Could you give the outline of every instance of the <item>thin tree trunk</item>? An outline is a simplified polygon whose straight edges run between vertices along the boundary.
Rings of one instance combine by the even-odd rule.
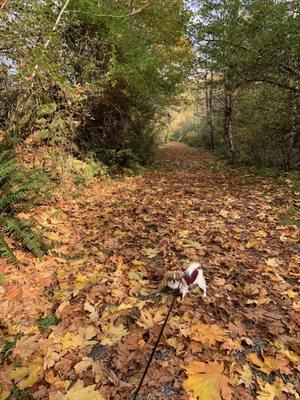
[[[291,128],[286,138],[287,142],[287,150],[284,165],[285,163],[284,167],[287,171],[293,168],[293,161],[294,155],[297,150],[298,145],[297,144],[297,117],[298,113],[297,106],[297,98],[295,94],[296,93],[291,92],[290,94],[289,101],[291,109]]]
[[[215,146],[214,145],[214,136],[212,119],[212,115],[213,109],[212,111],[213,105],[213,70],[211,70],[210,77],[209,93],[208,98],[208,111],[209,109],[208,116],[208,123],[210,135],[210,141],[211,149],[213,150]]]
[[[212,83],[213,79],[213,72],[211,69],[210,74],[210,81],[208,81],[208,73],[206,70],[205,77],[205,97],[206,113],[206,117],[209,134],[210,144],[210,149],[214,150],[214,137],[212,121],[212,105],[213,99],[212,101],[213,95]]]
[[[227,138],[230,149],[231,155],[231,160],[233,164],[235,161],[235,148],[233,139],[232,128],[232,91],[227,87],[229,86],[225,85],[225,111],[224,115],[225,119],[224,124],[224,129],[226,138]]]
[[[206,70],[204,78],[205,86],[205,103],[206,121],[208,127],[209,125],[209,97],[208,80],[208,71]]]

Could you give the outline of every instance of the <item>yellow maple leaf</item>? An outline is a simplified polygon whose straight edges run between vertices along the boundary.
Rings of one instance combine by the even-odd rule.
[[[281,295],[285,296],[283,295],[285,295],[289,297],[290,298],[295,299],[298,295],[298,293],[292,290],[289,290],[281,292]]]
[[[224,368],[223,363],[214,362],[210,363],[206,363],[195,361],[191,361],[185,368],[188,378],[183,383],[184,389],[192,393],[197,398],[208,400],[230,400],[232,396],[232,390],[229,386],[230,379],[222,373]]]
[[[295,367],[299,372],[300,370],[300,356],[296,353],[287,349],[284,348],[280,350],[281,355],[289,360]]]
[[[189,335],[192,340],[199,342],[203,344],[215,345],[218,342],[222,342],[227,338],[227,334],[222,328],[217,325],[212,325],[200,323],[197,324],[194,325],[193,324],[189,330]]]
[[[148,248],[144,249],[144,251],[145,255],[149,258],[155,258],[160,251],[154,248]]]
[[[4,389],[0,388],[0,400],[6,400],[10,395],[11,391],[7,389],[3,388]]]
[[[240,375],[240,377],[237,383],[239,385],[244,384],[246,388],[252,388],[250,387],[254,384],[253,377],[251,369],[249,366],[250,365],[244,364],[246,365],[243,365],[242,369],[239,369],[238,372]]]
[[[271,356],[264,356],[263,359],[264,360],[260,359],[256,353],[251,353],[246,356],[247,360],[254,364],[256,368],[269,375],[274,371],[278,371],[285,368],[288,364],[288,361],[284,359],[281,357],[277,357],[275,358]]]
[[[83,381],[78,380],[68,391],[67,389],[67,393],[51,393],[49,397],[49,400],[105,400],[99,392],[99,391],[95,390],[96,385],[92,385],[85,387]]]
[[[281,386],[282,382],[278,377],[272,385],[268,383],[265,383],[261,378],[257,378],[257,380],[259,384],[261,390],[257,392],[258,396],[257,396],[256,400],[274,400],[275,398],[279,400],[285,398],[285,397],[282,392]]]
[[[42,378],[44,374],[42,365],[43,363],[42,359],[39,357],[34,360],[35,361],[27,366],[13,368],[11,371],[8,371],[8,375],[16,382],[18,387],[22,390],[32,386],[36,383]]]
[[[141,326],[141,327],[146,329],[150,329],[156,324],[161,324],[164,320],[165,313],[165,309],[161,309],[159,310],[141,310],[140,317],[138,321],[136,321],[137,325]]]
[[[275,258],[269,258],[266,262],[267,265],[273,268],[277,268],[279,267],[279,263],[277,259]]]
[[[104,325],[104,323],[101,327],[104,335],[102,341],[101,339],[101,344],[104,345],[112,346],[119,342],[122,338],[128,334],[127,330],[123,324],[116,325],[116,326],[112,324],[108,324]]]
[[[94,326],[89,326],[84,328],[82,327],[78,329],[78,333],[72,332],[67,332],[64,336],[59,338],[55,338],[55,342],[61,344],[64,350],[74,349],[78,347],[81,348],[90,345],[94,344],[95,342],[92,338],[97,335],[98,331],[98,329]],[[50,339],[51,337],[53,335],[50,335]]]

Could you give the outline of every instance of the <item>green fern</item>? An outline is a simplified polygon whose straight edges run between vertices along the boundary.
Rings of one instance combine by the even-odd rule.
[[[40,258],[42,256],[46,248],[42,240],[33,230],[27,221],[19,218],[18,214],[25,211],[31,205],[37,203],[41,196],[41,190],[45,185],[45,179],[41,175],[31,171],[27,171],[21,166],[12,153],[8,151],[4,151],[0,156],[0,228],[0,256],[6,256],[12,263],[17,261],[13,251],[4,237],[10,237],[16,244],[17,242]]]
[[[11,262],[16,263],[17,261],[16,257],[15,257],[14,253],[0,232],[0,256],[3,255],[5,255]]]

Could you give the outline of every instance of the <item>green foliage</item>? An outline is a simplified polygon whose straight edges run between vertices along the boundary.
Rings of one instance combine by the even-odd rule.
[[[200,137],[199,132],[192,131],[188,131],[182,138],[182,141],[192,147],[201,147],[203,143],[203,142],[201,139],[201,135]]]
[[[29,396],[28,391],[25,389],[23,390],[19,388],[16,386],[14,386],[9,397],[8,396],[8,400],[31,400],[32,398],[33,397]]]
[[[75,142],[77,150],[87,152],[99,148],[113,149],[118,151],[130,148],[136,153],[133,145],[138,144],[138,154],[149,152],[153,126],[153,121],[158,119],[163,109],[175,101],[181,88],[181,84],[190,68],[192,59],[191,45],[186,35],[189,13],[183,0],[165,0],[158,2],[148,2],[138,0],[133,3],[126,0],[116,2],[84,0],[70,2],[55,31],[53,25],[62,6],[62,2],[41,2],[37,0],[29,0],[18,5],[6,3],[4,20],[0,27],[5,57],[2,61],[6,73],[0,83],[0,105],[4,105],[0,117],[0,124],[6,129],[6,142],[13,142],[16,137],[23,138],[34,135],[49,146],[59,147],[73,151]],[[25,99],[18,104],[18,100],[25,95]],[[50,44],[44,49],[47,39]],[[8,118],[11,112],[14,118]]]
[[[136,155],[135,155],[131,149],[125,149],[117,151],[118,150],[101,148],[99,149],[94,150],[95,157],[102,161],[105,165],[111,166],[116,165],[122,167],[129,167],[136,163],[137,163],[138,160]]]
[[[288,212],[284,214],[281,218],[279,222],[282,225],[286,225],[288,226],[293,225],[299,227],[300,227],[300,208],[298,207],[294,207]]]
[[[55,177],[61,185],[65,185],[71,182],[73,182],[78,185],[86,185],[92,178],[96,177],[105,178],[109,176],[109,168],[105,165],[95,157],[94,157],[93,153],[89,153],[83,160],[80,160],[75,157],[71,155],[65,155],[61,156],[57,153],[52,161],[52,165],[57,172]]]
[[[236,161],[266,167],[278,167],[285,170],[298,169],[300,162],[300,144],[299,127],[296,122],[299,106],[299,26],[298,6],[296,1],[276,1],[272,0],[242,1],[205,0],[198,3],[197,18],[194,27],[195,38],[198,42],[198,61],[204,72],[199,78],[203,78],[203,88],[206,92],[206,102],[200,122],[203,127],[200,134],[204,140],[212,133],[207,123],[210,115],[209,100],[212,104],[212,132],[217,146],[221,147],[224,154],[233,155],[226,149],[230,143],[228,126],[225,122],[229,112],[232,123],[232,136]],[[229,94],[231,99],[231,110],[228,109]]]
[[[26,219],[22,219],[19,214],[25,211],[28,206],[36,203],[41,197],[43,187],[45,187],[45,178],[34,172],[26,171],[18,162],[13,154],[8,151],[4,151],[0,156],[0,220],[1,224],[0,235],[0,255],[6,256],[10,261],[15,262],[17,261],[13,251],[6,239],[5,236],[9,237],[13,240],[22,244],[27,249],[39,257],[41,257],[45,249],[43,242],[32,229],[29,223]]]
[[[58,325],[60,321],[55,315],[51,314],[48,315],[48,316],[41,318],[40,317],[37,321],[38,326],[41,331],[42,332],[46,332],[49,330],[50,326]]]

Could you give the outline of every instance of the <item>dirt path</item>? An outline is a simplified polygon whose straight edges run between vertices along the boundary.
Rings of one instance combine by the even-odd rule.
[[[275,182],[255,177],[246,170],[222,166],[206,153],[171,143],[157,153],[154,167],[142,175],[107,184],[95,180],[86,188],[63,199],[58,198],[37,210],[35,216],[42,226],[53,250],[43,261],[38,261],[20,251],[17,256],[22,260],[20,270],[1,262],[0,311],[2,338],[12,342],[17,333],[23,332],[13,352],[6,347],[2,354],[2,368],[0,372],[1,400],[12,390],[19,393],[17,399],[110,399],[116,400],[127,399],[137,383],[164,318],[170,299],[168,294],[158,293],[156,289],[165,272],[174,268],[182,269],[188,261],[199,260],[203,265],[208,284],[208,297],[204,301],[199,293],[192,294],[183,303],[177,302],[163,339],[151,367],[139,400],[154,399],[195,399],[201,394],[200,399],[242,399],[274,399],[273,392],[281,399],[296,399],[296,384],[300,381],[296,366],[299,361],[299,345],[297,325],[299,302],[296,285],[299,277],[299,230],[294,226],[281,226],[278,221],[296,199],[292,190]]]

